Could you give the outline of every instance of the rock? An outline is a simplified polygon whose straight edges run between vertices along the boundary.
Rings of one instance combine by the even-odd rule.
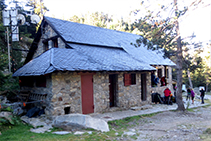
[[[129,129],[130,131],[135,132],[135,129]]]
[[[75,130],[85,128],[91,128],[100,131],[105,132],[109,131],[109,128],[107,122],[101,119],[93,118],[92,117],[88,115],[78,114],[70,114],[66,115],[63,115],[55,117],[55,119],[53,121],[53,126],[56,127],[61,128],[67,130]]]
[[[18,107],[14,109],[13,112],[14,115],[19,115],[23,114],[24,111],[23,110],[21,107]]]
[[[45,133],[46,131],[50,132],[49,128],[50,129],[53,127],[50,125],[45,125],[44,127],[40,127],[35,129],[31,128],[30,131],[36,133]]]
[[[60,135],[70,134],[72,132],[64,131],[57,131],[52,133]]]
[[[6,112],[2,111],[4,112],[0,112],[0,117],[2,117],[10,121],[11,123],[12,121],[11,117],[14,115],[10,112]]]
[[[92,134],[92,131],[89,131],[86,133],[91,134]]]
[[[50,130],[48,130],[53,128],[51,122],[50,124],[49,120],[45,120],[44,118],[46,117],[42,116],[38,117],[40,118],[30,118],[26,116],[22,116],[21,119],[23,121],[28,124],[32,125],[34,128],[30,129],[31,132],[38,133],[43,133],[47,131],[48,132],[50,132]],[[41,118],[43,119],[40,119]],[[41,126],[43,127],[40,127]],[[39,128],[36,128],[37,127]]]
[[[124,132],[124,135],[132,136],[137,134],[133,132],[132,132]]]
[[[77,131],[73,134],[76,135],[81,135],[85,133],[86,132],[79,131]]]
[[[39,120],[41,119],[35,118],[29,118],[26,116],[22,116],[21,119],[23,121],[29,124],[30,124],[35,128],[39,126],[47,126],[47,124],[43,121]]]

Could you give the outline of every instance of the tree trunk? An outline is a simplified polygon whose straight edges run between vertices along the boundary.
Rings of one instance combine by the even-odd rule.
[[[191,88],[193,88],[193,86],[190,75],[190,72],[187,68],[187,71],[189,82]]]
[[[182,51],[181,38],[179,29],[178,14],[177,16],[178,9],[177,4],[177,0],[174,0],[175,11],[175,15],[177,18],[175,23],[177,36],[177,60],[176,64],[177,72],[177,81],[176,98],[176,102],[178,106],[177,110],[181,111],[185,111],[185,109],[182,96]]]

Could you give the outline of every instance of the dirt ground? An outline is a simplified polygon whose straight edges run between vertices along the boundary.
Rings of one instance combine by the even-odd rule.
[[[200,107],[196,109],[195,110],[194,108],[192,112],[184,112],[186,113],[181,112],[169,111],[161,113],[158,114],[152,117],[149,117],[141,119],[138,122],[134,123],[136,126],[128,130],[135,131],[137,135],[137,139],[135,140],[144,141],[199,141],[204,140],[211,141],[211,138],[208,137],[204,134],[203,133],[209,128],[211,128],[211,106],[208,107]],[[211,137],[211,133],[209,130],[210,134],[210,137]]]

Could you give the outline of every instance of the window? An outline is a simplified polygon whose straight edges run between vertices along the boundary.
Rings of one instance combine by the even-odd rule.
[[[136,83],[136,74],[134,73],[132,74],[124,74],[124,86],[135,85]]]
[[[44,76],[37,76],[36,79],[36,87],[46,87],[46,77]]]
[[[131,74],[131,84],[134,85],[136,84],[136,74]]]
[[[52,46],[58,48],[58,38],[54,38],[56,39],[52,39]]]
[[[49,48],[48,41],[47,41],[43,42],[44,47],[43,45],[44,48],[44,51],[47,51]]]
[[[162,76],[162,69],[158,69],[158,78],[161,78]]]

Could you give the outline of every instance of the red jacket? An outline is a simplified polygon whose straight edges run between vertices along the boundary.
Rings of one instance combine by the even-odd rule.
[[[167,87],[164,91],[164,95],[167,97],[170,96],[171,92]]]

